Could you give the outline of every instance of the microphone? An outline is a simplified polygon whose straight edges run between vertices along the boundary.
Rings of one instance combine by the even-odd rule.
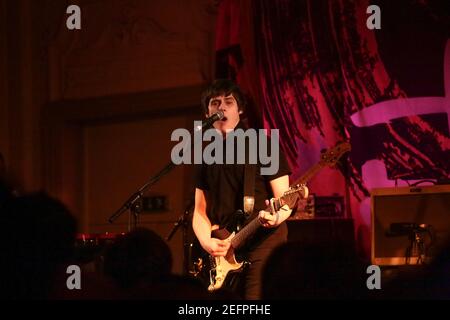
[[[405,222],[400,222],[402,223],[391,223],[389,232],[388,233],[389,236],[397,236],[408,235],[415,232],[423,232],[427,230],[428,226],[427,224],[421,224]]]
[[[202,122],[202,125],[195,128],[195,130],[199,131],[209,127],[215,122],[222,119],[224,116],[224,115],[223,111],[218,111],[208,118]]]

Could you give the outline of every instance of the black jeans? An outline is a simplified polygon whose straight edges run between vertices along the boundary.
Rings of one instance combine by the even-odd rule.
[[[262,279],[262,274],[267,260],[275,248],[287,241],[287,227],[286,223],[282,223],[273,234],[247,253],[243,255],[246,261],[250,262],[250,264],[245,270],[241,278],[242,282],[240,286],[241,295],[247,300],[257,300],[261,299],[262,293],[262,288],[264,284],[264,279]]]

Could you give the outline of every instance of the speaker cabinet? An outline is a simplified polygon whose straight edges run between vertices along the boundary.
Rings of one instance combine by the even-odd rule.
[[[417,264],[430,261],[445,244],[450,234],[450,185],[439,185],[435,186],[387,188],[373,189],[371,193],[371,214],[372,224],[371,259],[373,264],[382,265],[394,265]]]

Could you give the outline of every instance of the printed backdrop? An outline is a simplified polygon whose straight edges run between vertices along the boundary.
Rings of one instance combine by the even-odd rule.
[[[358,242],[366,257],[370,252],[370,192],[372,188],[411,184],[423,179],[449,179],[450,165],[449,111],[450,107],[450,18],[446,1],[398,1],[256,0],[224,0],[220,3],[216,37],[217,77],[227,77],[236,80],[252,99],[247,113],[250,123],[254,126],[279,129],[282,147],[293,171],[291,182],[299,177],[311,166],[319,160],[321,150],[332,147],[339,141],[351,142],[352,149],[349,157],[345,158],[339,174],[313,179],[310,186],[313,192],[324,195],[347,193],[349,214],[354,217]],[[366,24],[368,17],[367,6],[377,4],[381,10],[381,30],[370,30]]]

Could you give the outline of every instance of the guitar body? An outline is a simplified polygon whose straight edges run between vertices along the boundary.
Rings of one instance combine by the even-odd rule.
[[[235,276],[243,271],[245,263],[243,262],[237,262],[234,252],[234,250],[231,246],[229,251],[228,251],[226,256],[217,257],[209,256],[211,266],[209,270],[209,278],[210,280],[208,288],[209,291],[214,291],[219,289],[223,287],[230,287],[234,284]],[[233,232],[226,240],[231,242],[231,239],[234,237],[235,233]]]
[[[211,292],[222,288],[232,288],[237,284],[238,278],[241,273],[247,264],[246,261],[238,262],[234,253],[234,248],[231,246],[226,256],[215,257],[202,250],[202,253],[194,263],[195,272],[194,276],[200,279]],[[226,229],[217,229],[212,231],[212,237],[231,242],[235,235],[235,232],[231,233]]]

